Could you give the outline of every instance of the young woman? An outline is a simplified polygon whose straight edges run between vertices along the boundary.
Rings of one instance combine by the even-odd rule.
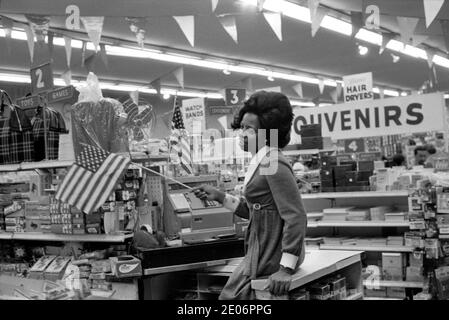
[[[292,274],[304,260],[305,252],[304,238],[306,233],[307,217],[292,168],[279,149],[285,147],[289,142],[293,116],[292,108],[287,97],[281,93],[260,91],[255,93],[247,100],[234,121],[232,128],[240,130],[239,134],[240,148],[253,154],[244,182],[244,197],[237,198],[210,186],[202,186],[193,191],[198,198],[219,201],[237,215],[250,220],[245,240],[246,254],[242,262],[230,277],[221,294],[219,299],[254,299],[255,295],[251,287],[251,280],[268,276],[270,280],[270,291],[275,295],[282,295],[288,292]],[[271,141],[270,129],[277,129],[278,137],[277,141]],[[262,129],[266,129],[266,139],[262,140],[257,138]]]

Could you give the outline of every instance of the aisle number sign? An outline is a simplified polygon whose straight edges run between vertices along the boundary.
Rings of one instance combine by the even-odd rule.
[[[50,62],[38,66],[30,69],[31,81],[31,85],[33,94],[51,90],[53,89],[53,74]]]
[[[194,133],[199,134],[205,130],[205,107],[204,98],[194,98],[192,99],[187,99],[182,101],[182,109],[181,107],[182,112],[185,129],[192,134]]]
[[[345,76],[343,77],[344,89],[344,102],[348,103],[350,102],[366,100],[371,100],[374,98],[372,90],[373,90],[372,71],[367,73],[363,73]]]
[[[295,117],[293,122],[292,135],[292,142],[300,133],[300,129],[302,125],[321,123],[323,137],[330,137],[334,140],[353,138],[371,137],[433,131],[445,131],[445,105],[443,93],[434,93],[374,100],[367,100],[354,103],[340,104],[317,108],[294,108]]]
[[[360,138],[359,139],[355,139],[345,140],[345,152],[348,153],[355,153],[364,152],[365,150],[365,146],[364,139]]]
[[[227,88],[226,90],[225,88],[225,97],[226,105],[228,106],[239,105],[243,104],[244,101],[246,97],[246,90],[244,89]]]

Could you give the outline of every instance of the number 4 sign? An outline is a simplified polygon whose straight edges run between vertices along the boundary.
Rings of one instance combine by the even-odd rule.
[[[244,101],[246,97],[246,90],[244,89],[225,89],[225,91],[226,105],[229,106],[243,104]]]
[[[31,76],[31,80],[32,90],[33,94],[51,90],[53,89],[53,74],[50,61],[42,65],[35,67],[30,70]]]
[[[345,140],[345,152],[348,153],[364,152],[365,151],[365,147],[364,140],[360,138],[361,139],[357,139]]]

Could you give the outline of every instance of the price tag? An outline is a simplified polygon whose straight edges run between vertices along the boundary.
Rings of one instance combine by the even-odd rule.
[[[53,74],[50,61],[48,63],[35,67],[30,70],[32,90],[33,94],[41,92],[48,91],[53,89]]]
[[[239,89],[227,88],[229,89],[225,89],[225,97],[226,105],[229,106],[238,105],[243,103],[246,97],[246,89]]]
[[[356,153],[363,152],[365,151],[365,147],[364,140],[360,138],[361,139],[357,139],[345,140],[345,152],[350,153]]]

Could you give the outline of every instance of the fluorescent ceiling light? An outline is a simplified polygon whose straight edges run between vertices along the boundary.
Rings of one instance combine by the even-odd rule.
[[[399,96],[399,92],[397,91],[386,89],[384,89],[384,94],[386,95],[398,97]]]
[[[29,75],[25,75],[9,73],[0,73],[0,81],[18,83],[31,83],[31,79]]]

